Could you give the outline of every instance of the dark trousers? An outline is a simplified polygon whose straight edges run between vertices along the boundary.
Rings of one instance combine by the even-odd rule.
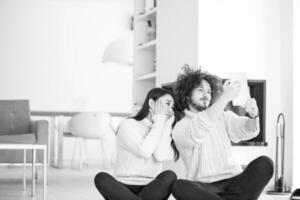
[[[198,182],[186,180],[179,180],[174,183],[172,191],[173,196],[178,200],[256,200],[259,196],[268,182],[271,178],[273,174],[273,163],[271,159],[265,156],[261,156],[251,162],[242,173],[232,178],[223,180],[217,182],[209,183]]]
[[[176,174],[173,172],[168,170],[159,174],[153,181],[146,185],[127,185],[122,183],[118,181],[110,175],[106,173],[102,172],[98,173],[95,178],[95,185],[98,190],[106,200],[167,200],[171,193],[173,184],[177,179]]]

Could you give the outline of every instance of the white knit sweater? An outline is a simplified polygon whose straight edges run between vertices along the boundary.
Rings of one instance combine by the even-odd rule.
[[[256,117],[256,123],[253,123],[253,127],[254,132],[248,131],[245,127],[245,123],[248,118],[239,116],[230,111],[223,112],[223,113],[217,121],[211,121],[205,111],[195,113],[185,110],[185,117],[176,124],[173,130],[172,136],[183,160],[186,168],[186,178],[194,181],[213,182],[233,177],[240,173],[242,170],[239,164],[234,160],[231,147],[231,141],[236,142],[250,139],[258,135],[259,131],[259,121]]]
[[[162,161],[171,160],[174,155],[171,145],[171,130],[172,132],[171,124],[165,123],[165,116],[161,115],[155,115],[153,118],[153,123],[146,118],[140,121],[133,119],[126,119],[120,124],[117,136],[117,155],[115,167],[115,176],[118,181],[130,185],[145,185],[152,181],[162,170]]]

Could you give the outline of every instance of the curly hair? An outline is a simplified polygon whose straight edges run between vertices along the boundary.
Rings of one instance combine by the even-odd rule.
[[[204,80],[208,82],[211,87],[212,93],[212,97],[211,104],[214,102],[219,95],[222,90],[222,82],[220,78],[216,76],[212,75],[207,72],[202,72],[201,68],[197,69],[192,69],[189,65],[185,65],[181,68],[183,69],[183,73],[178,75],[174,88],[175,100],[176,104],[175,106],[177,111],[182,115],[184,110],[189,108],[189,99],[191,96],[193,90],[201,84],[202,80]]]

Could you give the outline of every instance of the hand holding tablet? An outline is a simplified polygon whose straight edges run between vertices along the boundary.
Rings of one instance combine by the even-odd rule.
[[[249,89],[247,81],[247,78],[245,73],[237,72],[239,73],[231,73],[229,76],[229,78],[230,82],[237,81],[241,82],[240,83],[240,91],[238,95],[232,102],[234,106],[241,106],[243,107],[247,101],[247,100],[251,98],[250,95]]]

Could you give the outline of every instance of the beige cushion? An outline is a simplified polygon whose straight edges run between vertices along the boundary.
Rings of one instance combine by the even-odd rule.
[[[0,135],[22,134],[29,133],[30,131],[30,118],[29,101],[27,100],[0,100]]]

